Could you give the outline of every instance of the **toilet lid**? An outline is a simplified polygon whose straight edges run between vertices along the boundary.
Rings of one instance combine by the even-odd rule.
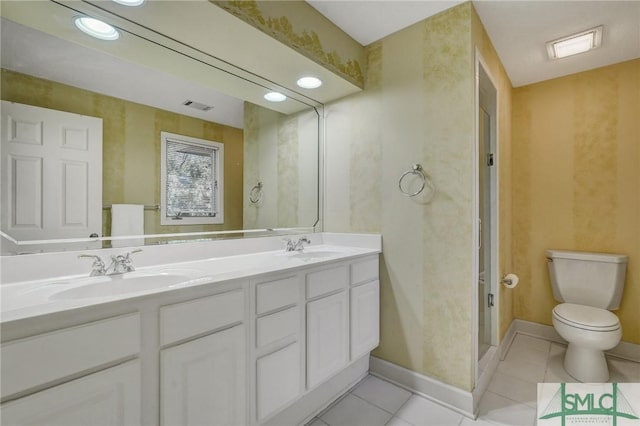
[[[567,324],[580,328],[596,331],[610,331],[618,329],[620,325],[618,317],[614,314],[604,309],[581,305],[567,303],[563,303],[556,306],[553,310],[553,315],[559,320]]]

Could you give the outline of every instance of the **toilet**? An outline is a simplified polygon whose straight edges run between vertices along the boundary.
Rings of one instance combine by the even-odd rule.
[[[547,250],[548,267],[554,298],[561,303],[554,308],[552,314],[552,323],[557,333],[569,343],[564,360],[564,368],[574,378],[582,382],[600,383],[609,381],[609,372],[603,351],[614,348],[621,341],[622,331],[618,317],[610,311],[619,308],[622,296],[628,259],[626,255],[553,250]]]

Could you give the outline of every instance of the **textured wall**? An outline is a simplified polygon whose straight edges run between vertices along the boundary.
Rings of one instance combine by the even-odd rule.
[[[471,47],[471,3],[466,3],[391,35],[368,47],[368,72],[364,92],[333,103],[326,107],[327,152],[326,229],[330,231],[381,232],[383,236],[383,255],[381,267],[381,345],[375,352],[376,356],[467,390],[473,387],[472,332],[473,275],[472,264],[473,183],[474,109],[473,51]],[[398,191],[398,177],[414,163],[421,163],[433,180],[437,191],[431,202],[427,194],[409,199]]]
[[[514,317],[550,325],[552,308],[556,303],[553,298],[545,262],[545,250],[550,248],[572,250],[623,253],[630,256],[622,305],[617,313],[621,320],[624,341],[640,343],[640,317],[637,312],[640,299],[640,86],[640,59],[514,89],[513,97],[513,201],[514,221],[513,232],[514,266],[521,276],[521,283],[515,290]]]
[[[225,153],[224,174],[225,184],[224,201],[225,223],[220,225],[160,226],[160,212],[145,211],[145,233],[150,234],[173,232],[187,232],[242,229],[243,130],[189,117],[61,84],[28,76],[2,69],[2,99],[9,101],[103,118],[103,204],[128,203],[153,205],[160,203],[160,132],[165,131],[224,143]],[[110,227],[110,216],[106,210],[103,214],[103,233],[108,234]]]

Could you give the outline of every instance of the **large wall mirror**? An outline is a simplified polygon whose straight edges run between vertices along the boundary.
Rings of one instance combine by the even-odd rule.
[[[3,1],[1,29],[2,107],[1,221],[3,255],[122,245],[136,245],[223,235],[251,235],[283,229],[315,227],[319,216],[319,140],[322,127],[322,105],[305,96],[275,86],[268,81],[155,31],[114,15],[114,26],[120,31],[118,41],[97,40],[78,31],[73,20],[92,6],[89,2]],[[173,170],[179,174],[166,179],[163,165],[163,146],[168,140],[161,135],[171,135]],[[162,208],[168,185],[171,193],[188,201],[170,208]],[[288,95],[283,102],[268,102],[263,96],[272,89]],[[139,235],[138,229],[154,238],[126,239],[131,235]],[[214,217],[221,220],[201,221],[198,216]],[[215,150],[205,147],[207,141],[214,143]],[[181,145],[185,140],[199,143]]]

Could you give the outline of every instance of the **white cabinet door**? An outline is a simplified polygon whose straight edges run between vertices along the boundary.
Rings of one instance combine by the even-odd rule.
[[[350,307],[351,319],[351,331],[350,335],[351,345],[351,360],[354,360],[367,353],[379,345],[379,281],[376,280],[360,286],[351,289]]]
[[[213,425],[246,425],[245,393],[246,389],[245,336],[245,326],[239,325],[229,329],[161,351],[161,423],[166,426]]]
[[[257,414],[258,420],[261,421],[299,396],[301,391],[300,386],[300,345],[296,342],[268,355],[263,356],[257,360],[256,370]]]
[[[1,419],[3,425],[61,425],[68,426],[129,425],[136,426],[141,424],[141,402],[140,369],[139,360],[134,360],[19,399],[1,405]]]
[[[2,175],[2,230],[17,240],[31,240],[69,238],[87,238],[92,234],[102,234],[102,119],[21,104],[2,101],[1,163]]]
[[[340,370],[348,361],[349,342],[348,338],[349,328],[348,305],[348,293],[344,291],[337,294],[307,303],[307,388],[311,389]]]

